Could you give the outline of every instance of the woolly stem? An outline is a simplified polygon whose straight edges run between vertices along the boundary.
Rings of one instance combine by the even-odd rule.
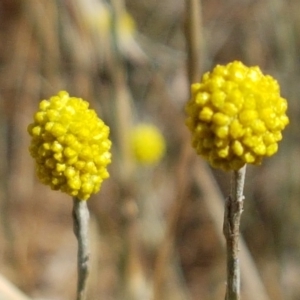
[[[227,284],[225,300],[240,300],[240,266],[238,253],[239,251],[239,243],[240,221],[241,215],[243,211],[243,204],[244,198],[243,193],[246,169],[246,165],[238,171],[234,171],[233,173],[231,185],[231,195],[226,199],[224,215],[223,233],[225,237],[226,241],[227,261]]]
[[[76,300],[82,300],[86,299],[86,284],[88,276],[89,270],[89,244],[88,233],[89,213],[87,205],[87,202],[74,197],[73,202],[73,230],[78,242],[78,255],[77,266],[78,270],[77,291],[77,295]]]

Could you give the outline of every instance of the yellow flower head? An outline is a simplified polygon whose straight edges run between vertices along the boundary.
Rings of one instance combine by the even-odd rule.
[[[192,134],[192,145],[196,150],[198,154],[203,156],[214,167],[226,170],[237,170],[247,163],[257,165],[261,163],[263,157],[272,155],[277,152],[279,142],[282,138],[281,132],[289,122],[286,112],[287,108],[287,101],[280,96],[280,89],[276,80],[270,76],[262,74],[258,67],[247,67],[240,62],[235,61],[224,66],[218,65],[212,71],[204,74],[200,83],[191,84],[191,98],[186,106],[186,112],[188,116],[186,123]]]
[[[42,100],[39,105],[39,109],[34,116],[34,122],[28,126],[28,131],[31,136],[30,154],[35,159],[36,163],[37,175],[41,182],[48,185],[55,190],[60,190],[72,196],[75,196],[82,200],[88,199],[90,195],[99,192],[103,179],[110,177],[107,171],[107,166],[111,161],[111,155],[110,151],[111,143],[109,139],[109,128],[97,116],[95,111],[89,108],[89,103],[79,98],[71,97],[66,91],[60,91],[57,96],[53,96],[48,100]]]
[[[164,154],[166,149],[165,140],[161,133],[159,129],[153,125],[147,124],[140,124],[133,129],[131,133],[131,146],[133,154],[138,163],[145,164],[149,165],[154,164],[160,161]]]

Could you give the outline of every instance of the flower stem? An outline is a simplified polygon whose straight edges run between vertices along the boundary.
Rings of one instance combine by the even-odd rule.
[[[246,165],[239,170],[233,172],[232,180],[231,185],[231,195],[226,199],[224,215],[223,233],[225,237],[226,241],[227,261],[227,284],[225,300],[240,300],[240,266],[238,254],[239,250],[239,243],[240,221],[241,215],[243,211],[243,203],[244,199],[243,192],[245,177],[246,169]]]
[[[77,293],[77,300],[84,300],[86,292],[86,284],[88,276],[89,270],[89,246],[88,231],[89,213],[87,205],[87,202],[74,197],[73,202],[73,230],[78,242],[78,259],[77,264],[78,270]]]

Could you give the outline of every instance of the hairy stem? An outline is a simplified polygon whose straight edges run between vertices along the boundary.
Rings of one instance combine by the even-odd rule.
[[[77,293],[77,300],[84,300],[86,296],[86,284],[88,276],[89,270],[89,244],[88,233],[89,213],[87,203],[88,202],[75,198],[73,200],[73,230],[78,242],[78,259],[77,264],[78,270]]]
[[[243,211],[243,203],[244,199],[243,192],[245,178],[246,166],[245,166],[238,171],[234,171],[233,173],[231,185],[231,195],[227,199],[225,205],[223,232],[226,240],[227,262],[227,282],[226,295],[225,300],[240,300],[240,271],[239,254],[238,256],[239,248],[240,218]]]

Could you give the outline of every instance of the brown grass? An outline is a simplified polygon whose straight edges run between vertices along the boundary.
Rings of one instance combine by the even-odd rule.
[[[204,189],[203,180],[208,178],[210,184],[214,177],[225,196],[228,191],[228,175],[207,168],[200,158],[196,158],[189,144],[189,135],[184,125],[183,107],[189,96],[188,78],[195,78],[216,64],[238,59],[249,65],[257,65],[280,80],[283,96],[289,100],[289,114],[291,121],[277,155],[265,161],[261,167],[247,168],[245,212],[242,217],[243,235],[270,299],[274,300],[299,299],[300,252],[299,151],[299,81],[298,54],[300,29],[299,2],[291,0],[239,1],[202,1],[202,13],[197,31],[186,31],[186,27],[192,19],[187,15],[185,5],[194,1],[117,1],[78,1],[1,0],[0,5],[0,204],[0,259],[1,273],[33,299],[74,299],[76,288],[76,240],[73,234],[71,217],[72,199],[41,185],[35,177],[33,162],[28,153],[29,138],[26,128],[40,99],[49,97],[61,89],[88,100],[110,127],[113,144],[113,163],[110,168],[111,178],[105,182],[101,192],[89,201],[91,214],[92,268],[89,280],[89,299],[153,299],[203,299],[223,299],[225,289],[225,260],[221,230],[215,217],[218,213],[208,205],[207,195],[215,195]],[[131,160],[128,145],[128,132],[132,125],[140,121],[153,122],[162,129],[168,143],[167,155],[159,166],[149,169],[138,166]],[[124,30],[126,23],[117,29],[127,9],[137,24],[133,35]],[[200,54],[196,66],[202,71],[187,69],[187,53]],[[202,46],[187,48],[187,41],[195,35],[199,38]],[[259,299],[255,291],[243,290],[244,299]],[[111,25],[106,27],[107,16]]]

